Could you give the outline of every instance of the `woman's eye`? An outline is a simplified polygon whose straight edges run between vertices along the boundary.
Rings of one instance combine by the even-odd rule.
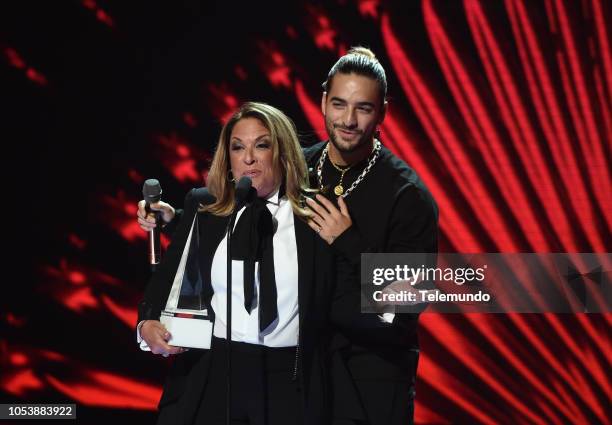
[[[261,143],[256,146],[261,149],[266,149],[270,147],[269,143],[265,142],[267,143]]]
[[[232,151],[236,151],[242,149],[242,146],[240,145],[232,145],[231,148]]]

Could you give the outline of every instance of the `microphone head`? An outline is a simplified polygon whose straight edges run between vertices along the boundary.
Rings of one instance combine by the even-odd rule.
[[[211,204],[215,202],[216,201],[216,197],[209,193],[208,189],[205,187],[200,187],[202,188],[193,189],[192,194],[193,196],[200,204],[205,205]]]
[[[235,204],[237,209],[242,207],[245,203],[249,201],[251,197],[252,182],[251,178],[247,176],[242,176],[236,185],[235,192]]]
[[[148,179],[144,182],[142,191],[145,202],[148,204],[159,202],[161,198],[162,190],[159,181],[156,179]]]

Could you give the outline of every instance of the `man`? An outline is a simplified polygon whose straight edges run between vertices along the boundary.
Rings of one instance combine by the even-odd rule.
[[[312,172],[314,183],[326,196],[317,195],[318,203],[309,199],[308,204],[316,214],[308,224],[352,265],[354,273],[359,274],[361,253],[392,252],[437,253],[437,207],[429,192],[413,170],[381,144],[377,137],[377,128],[384,120],[388,105],[386,99],[387,83],[384,69],[369,49],[357,46],[341,57],[331,69],[323,86],[321,105],[329,140],[305,149],[306,160]],[[402,339],[371,338],[364,335],[335,334],[332,340],[332,373],[334,384],[335,424],[405,425],[413,422],[415,378],[419,351],[416,330],[418,316],[413,314],[385,314],[383,319],[403,328]],[[332,202],[337,196],[337,206]]]

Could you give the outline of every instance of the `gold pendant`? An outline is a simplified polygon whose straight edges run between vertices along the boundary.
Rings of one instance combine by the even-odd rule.
[[[343,194],[344,190],[341,184],[338,185],[334,187],[334,192],[336,196],[339,196]]]

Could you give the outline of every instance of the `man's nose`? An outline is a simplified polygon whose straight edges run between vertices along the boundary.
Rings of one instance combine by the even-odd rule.
[[[347,128],[351,129],[357,127],[357,122],[355,110],[354,108],[348,107],[343,117],[343,125]]]

